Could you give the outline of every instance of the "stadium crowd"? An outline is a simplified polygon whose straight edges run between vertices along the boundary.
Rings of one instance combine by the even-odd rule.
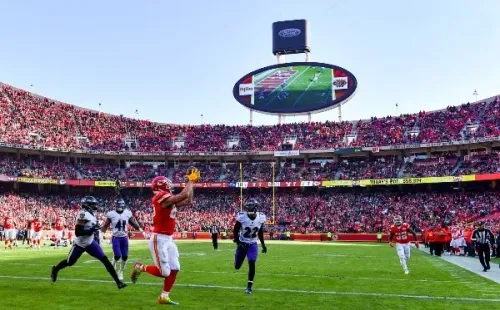
[[[242,172],[240,176],[240,163],[194,163],[203,173],[203,182],[239,182],[241,177],[245,181],[271,181],[274,175],[276,181],[318,181],[339,179],[346,180],[392,178],[401,177],[429,177],[500,172],[500,156],[496,149],[491,154],[479,153],[459,157],[455,154],[449,153],[436,154],[426,157],[418,157],[399,159],[394,156],[384,156],[360,158],[343,158],[336,162],[329,160],[308,162],[303,160],[297,160],[293,162],[284,162],[280,164],[268,162],[242,162]],[[0,153],[0,175],[40,178],[65,179],[139,181],[148,181],[159,175],[164,175],[170,178],[175,182],[184,182],[184,175],[187,168],[190,164],[182,163],[175,165],[152,163],[132,163],[125,165],[114,160],[74,160],[73,162],[54,157],[22,157],[18,159],[13,155],[5,153]]]
[[[452,223],[463,223],[500,212],[500,192],[471,192],[467,191],[447,192],[412,192],[404,193],[376,192],[370,193],[326,191],[322,192],[297,192],[281,191],[276,194],[275,205],[275,224],[283,229],[298,233],[315,232],[372,232],[387,231],[395,214],[400,214],[415,227],[422,231],[444,221]],[[207,231],[211,225],[216,224],[223,230],[230,231],[234,224],[235,215],[240,209],[239,194],[221,191],[201,191],[196,193],[193,204],[178,210],[178,231]],[[54,195],[41,195],[37,194],[4,192],[0,196],[0,215],[6,216],[9,212],[21,222],[31,219],[36,214],[43,219],[48,228],[59,216],[66,218],[66,223],[73,223],[79,208],[80,196]],[[152,222],[150,197],[146,195],[133,195],[126,197],[128,205],[137,218],[149,229]],[[272,222],[273,210],[272,195],[269,191],[249,194],[261,203],[260,209]],[[110,195],[97,196],[100,202],[99,216],[104,216],[105,212],[114,207],[114,196]]]
[[[0,142],[71,149],[84,149],[104,151],[133,150],[143,152],[170,151],[189,151],[212,152],[245,150],[246,151],[270,151],[279,150],[287,137],[295,139],[295,149],[329,149],[344,146],[379,146],[406,143],[435,142],[455,140],[470,137],[485,137],[498,135],[500,126],[500,97],[489,99],[480,103],[449,107],[440,111],[418,113],[394,117],[376,118],[351,122],[318,122],[285,124],[270,126],[182,125],[162,124],[93,111],[66,104],[59,103],[0,83]],[[470,132],[464,129],[464,125],[476,125],[475,130]],[[345,139],[349,135],[354,135],[354,139]],[[124,143],[125,139],[131,139],[132,143]],[[238,143],[228,143],[232,139]]]

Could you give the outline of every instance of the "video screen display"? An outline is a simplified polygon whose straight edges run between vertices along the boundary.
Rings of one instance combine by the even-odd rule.
[[[335,66],[319,63],[290,63],[272,66],[257,70],[244,77],[235,85],[233,93],[236,100],[250,109],[273,114],[300,114],[330,109],[347,100],[354,94],[357,84],[355,77],[345,69]]]

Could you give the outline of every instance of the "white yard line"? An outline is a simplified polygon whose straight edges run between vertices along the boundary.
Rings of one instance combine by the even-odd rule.
[[[463,297],[432,296],[426,295],[389,294],[383,293],[357,292],[320,291],[318,290],[298,290],[286,289],[264,288],[256,288],[255,291],[286,293],[302,294],[309,295],[326,295],[349,296],[353,296],[362,297],[360,296],[374,297],[404,298],[426,300],[441,300],[467,302],[500,302],[500,299],[475,298]],[[235,290],[242,291],[243,287],[213,285],[197,284],[190,284],[178,283],[176,287],[189,287],[214,289]],[[109,280],[87,279],[65,278],[61,278],[57,281],[81,282],[94,283],[114,283],[114,281]],[[0,278],[16,280],[27,280],[50,281],[50,278],[40,277],[16,276],[0,275]],[[161,282],[139,282],[134,285],[156,286],[161,286]]]
[[[259,273],[257,274],[262,276],[279,277],[297,277],[327,279],[335,279],[369,281],[408,281],[408,279],[400,278],[391,278],[369,277],[357,277],[343,276],[323,275],[301,274],[277,273]],[[410,280],[414,282],[433,283],[448,283],[467,284],[471,284],[475,282],[447,280],[414,279]],[[183,270],[180,272],[186,273],[209,274],[238,275],[240,274],[236,272],[220,271],[188,270]],[[36,266],[39,267],[52,267],[52,265],[44,264],[36,264],[14,263],[2,263],[2,265]],[[103,269],[104,267],[100,266],[73,266],[70,268],[100,269]]]

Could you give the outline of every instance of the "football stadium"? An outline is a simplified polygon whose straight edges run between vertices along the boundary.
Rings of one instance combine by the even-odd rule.
[[[103,4],[104,17],[92,8],[8,4],[4,37],[12,39],[13,46],[0,50],[0,159],[0,309],[154,309],[175,306],[185,309],[500,309],[500,166],[500,87],[484,81],[499,62],[472,74],[482,76],[485,91],[458,89],[457,85],[465,76],[448,72],[449,84],[431,74],[440,64],[427,64],[426,87],[404,81],[424,64],[404,58],[366,58],[362,65],[345,55],[346,67],[310,61],[311,45],[342,49],[344,42],[314,28],[321,40],[309,41],[309,23],[344,30],[338,35],[357,43],[355,36],[373,27],[358,29],[341,18],[353,13],[352,6],[337,1],[321,3],[326,9],[304,14],[308,19],[282,20],[266,11],[264,29],[272,29],[274,63],[256,56],[250,65],[261,64],[255,71],[240,60],[241,67],[223,66],[224,57],[206,61],[206,69],[191,53],[203,43],[187,36],[197,32],[205,43],[223,44],[247,57],[256,51],[240,51],[243,44],[266,45],[258,40],[237,37],[225,25],[244,4],[213,3],[214,19],[207,20],[208,5],[193,8],[184,3],[171,5],[205,26],[172,15],[163,5],[135,4],[134,9]],[[405,44],[413,51],[413,39],[431,40],[427,31],[413,23],[419,14],[401,13],[401,30],[382,17],[375,22],[390,24],[389,37],[413,29],[413,36],[397,43],[369,41],[385,50],[387,44],[396,49]],[[438,98],[431,104],[405,107],[390,96],[421,96],[426,90]],[[429,14],[429,24],[445,9],[460,28],[465,3],[453,7],[436,5],[436,15]],[[404,12],[396,3],[359,8],[359,20],[385,10]],[[109,98],[131,100],[116,104],[90,103],[89,87]],[[499,7],[497,3],[480,4],[471,22],[483,20]],[[179,43],[166,61],[158,38],[165,32],[165,40]],[[238,31],[265,36],[246,16]],[[288,6],[267,4],[292,16],[303,6],[287,0]],[[47,8],[62,20],[39,23],[40,13]],[[460,54],[462,58],[476,62],[483,46]],[[356,56],[379,54],[353,46],[344,53]],[[376,85],[408,84],[405,88],[374,91]],[[223,29],[217,37],[205,38],[212,26]],[[167,102],[156,99],[175,95],[187,101]],[[196,74],[203,72],[203,82],[193,91]],[[172,34],[163,27],[175,22],[179,31]],[[500,45],[488,45],[493,56],[498,57]],[[217,99],[220,84],[229,102]],[[332,13],[344,27],[324,18]],[[121,59],[120,53],[130,53],[138,57]],[[439,61],[451,69],[451,57]],[[498,30],[483,30],[494,39]],[[136,36],[133,29],[152,30]],[[79,41],[80,54],[70,44]],[[136,104],[135,92],[145,99]],[[259,5],[248,12],[263,12]],[[290,61],[305,55],[307,61]],[[362,69],[375,61],[381,65]],[[107,66],[98,65],[104,55]],[[452,33],[443,25],[442,34]],[[174,20],[162,19],[164,12]],[[23,16],[26,30],[18,21]],[[460,97],[456,103],[444,100]],[[250,124],[244,120],[250,110]],[[387,73],[397,67],[399,74]],[[291,118],[306,115],[308,120]]]

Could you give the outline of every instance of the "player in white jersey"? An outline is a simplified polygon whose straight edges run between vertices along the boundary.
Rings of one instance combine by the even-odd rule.
[[[262,247],[262,253],[267,253],[267,248],[264,242],[264,225],[266,218],[264,214],[257,211],[258,202],[250,198],[245,204],[246,212],[242,212],[238,213],[233,232],[233,241],[238,244],[235,253],[235,261],[234,266],[236,270],[240,269],[246,257],[247,258],[249,267],[248,280],[246,291],[247,294],[252,294],[252,288],[256,270],[256,262],[258,255],[257,239],[259,239]]]
[[[94,213],[97,209],[97,201],[94,197],[88,196],[83,198],[82,203],[82,209],[76,217],[75,234],[76,235],[73,246],[70,251],[67,258],[63,260],[56,266],[52,267],[51,277],[52,283],[56,282],[59,271],[67,267],[72,266],[76,263],[83,253],[85,252],[102,262],[105,267],[116,283],[119,290],[127,286],[119,279],[115,269],[105,254],[102,249],[94,239],[94,233],[99,230],[96,217]]]
[[[128,237],[128,223],[138,230],[143,233],[144,238],[146,238],[143,230],[133,216],[132,212],[128,208],[127,210],[125,202],[122,198],[116,201],[115,210],[108,212],[106,216],[106,220],[101,231],[104,234],[110,225],[112,229],[112,245],[114,257],[112,263],[114,268],[117,269],[117,273],[120,280],[123,280],[123,273],[128,257],[129,246]],[[118,269],[116,268],[119,261],[120,265]]]

